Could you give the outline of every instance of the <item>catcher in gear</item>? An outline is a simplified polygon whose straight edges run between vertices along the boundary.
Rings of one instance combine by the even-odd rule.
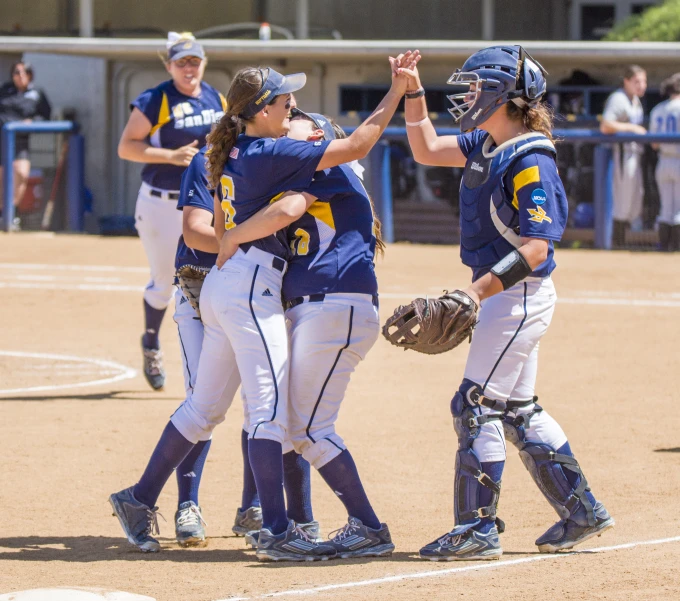
[[[435,300],[416,299],[410,306],[399,308],[385,326],[385,335],[394,345],[430,353],[442,352],[460,343],[473,328],[476,308],[480,307],[462,382],[450,403],[459,447],[456,455],[454,513],[455,527],[420,550],[421,558],[433,560],[497,559],[502,553],[499,536],[505,527],[496,514],[506,453],[505,437],[519,449],[521,459],[539,489],[558,514],[560,520],[535,541],[541,553],[569,549],[615,525],[603,504],[596,500],[560,426],[537,402],[535,391],[539,344],[551,321],[557,299],[551,275],[555,267],[553,241],[559,241],[566,226],[568,203],[556,166],[550,112],[540,102],[546,90],[546,71],[520,46],[494,46],[475,53],[447,80],[453,87],[450,111],[465,133],[455,136],[438,136],[430,120],[417,68],[403,69],[410,53],[399,57],[397,72],[408,73],[410,79],[405,104],[407,135],[417,163],[465,168],[460,189],[460,250],[462,262],[473,270],[471,286]]]
[[[406,350],[410,349],[427,354],[439,354],[455,348],[466,339],[470,339],[477,320],[478,304],[464,291],[457,290],[451,293],[446,290],[444,295],[436,299],[417,298],[407,305],[399,306],[383,326],[383,336],[391,343]]]

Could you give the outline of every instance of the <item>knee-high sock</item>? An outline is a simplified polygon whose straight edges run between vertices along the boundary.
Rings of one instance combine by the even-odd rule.
[[[145,332],[143,338],[143,347],[150,349],[159,349],[159,340],[158,336],[161,324],[166,311],[166,309],[155,309],[144,300],[145,324]]]
[[[354,517],[362,521],[362,523],[370,528],[379,529],[381,524],[370,503],[362,485],[355,463],[349,451],[345,449],[342,453],[318,470],[319,473],[343,503],[350,517]]]
[[[263,527],[268,529],[274,534],[278,534],[286,530],[288,523],[286,512],[283,488],[283,471],[282,448],[281,443],[265,439],[249,439],[249,457],[261,502]]]
[[[293,450],[283,455],[284,483],[287,505],[287,518],[299,523],[306,523],[314,521],[311,502],[311,486],[310,463]]]
[[[240,511],[244,511],[250,507],[260,507],[260,502],[256,485],[249,457],[248,432],[245,430],[241,430],[241,445],[243,461],[243,478],[242,499]]]
[[[502,477],[505,461],[497,461],[493,462],[481,462],[482,471],[490,477],[494,482],[499,483]],[[487,507],[492,501],[494,492],[491,489],[481,486],[479,495],[481,507]],[[483,533],[488,533],[495,524],[495,520],[487,518],[483,518],[481,522],[475,529]]]
[[[176,469],[176,474],[178,486],[178,505],[188,501],[192,501],[199,506],[198,494],[203,470],[211,444],[211,440],[198,442]]]
[[[154,507],[162,489],[176,468],[193,448],[194,444],[183,437],[170,421],[165,428],[159,441],[140,480],[134,487],[133,494],[136,499],[150,507]]]

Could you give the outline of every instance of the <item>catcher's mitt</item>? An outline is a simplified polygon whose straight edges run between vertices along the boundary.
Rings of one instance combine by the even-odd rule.
[[[410,349],[427,354],[438,354],[453,349],[471,335],[477,321],[478,308],[475,302],[466,294],[459,289],[435,299],[416,298],[409,304],[398,307],[382,328],[383,336],[391,343],[406,350]]]
[[[184,265],[177,270],[176,275],[179,285],[184,295],[195,310],[200,319],[199,301],[201,289],[205,278],[207,274],[210,270],[208,268],[189,265]]]

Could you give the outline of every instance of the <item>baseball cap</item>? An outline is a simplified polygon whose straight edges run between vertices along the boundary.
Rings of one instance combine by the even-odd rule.
[[[264,83],[256,96],[242,112],[241,116],[247,119],[252,117],[262,110],[265,106],[272,102],[276,96],[287,94],[297,91],[303,88],[306,82],[306,75],[303,73],[298,73],[287,75],[283,75],[270,68],[265,69],[260,69]]]
[[[306,118],[314,124],[316,128],[323,130],[325,140],[332,140],[336,139],[336,134],[331,124],[324,115],[316,113],[308,113],[301,110],[296,107],[296,108],[291,109],[291,117],[293,118],[301,116]]]
[[[194,40],[185,40],[171,46],[168,51],[168,61],[174,61],[189,56],[194,56],[203,59],[205,58],[205,53],[201,44]]]

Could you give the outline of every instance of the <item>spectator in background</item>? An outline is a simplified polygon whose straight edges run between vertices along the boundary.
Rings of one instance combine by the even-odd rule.
[[[643,146],[635,142],[615,145],[614,150],[613,213],[614,220],[613,237],[613,246],[618,247],[624,246],[626,229],[634,222],[640,223],[643,203],[643,179],[641,165]],[[643,135],[647,133],[642,125],[644,117],[642,104],[639,99],[645,94],[647,86],[647,78],[645,70],[636,65],[631,65],[625,69],[623,77],[623,87],[611,94],[606,103],[600,127],[601,132],[605,134],[630,133]]]
[[[0,87],[0,129],[7,123],[15,121],[49,120],[51,111],[50,105],[44,93],[33,85],[34,72],[30,64],[22,60],[13,64],[10,73],[12,81],[4,84]],[[30,165],[28,135],[16,135],[16,151],[13,164],[14,178],[14,206],[18,206],[24,196],[30,171]],[[3,177],[2,158],[0,148],[0,200],[2,200],[2,181]]]
[[[659,151],[659,160],[656,168],[655,175],[660,197],[660,210],[657,220],[659,231],[660,246],[662,251],[680,250],[680,147],[676,144],[652,144],[654,148]],[[670,97],[652,110],[650,117],[650,132],[655,133],[666,133],[673,134],[678,133],[678,123],[680,119],[680,73],[676,73],[662,82],[661,87],[661,94]]]

